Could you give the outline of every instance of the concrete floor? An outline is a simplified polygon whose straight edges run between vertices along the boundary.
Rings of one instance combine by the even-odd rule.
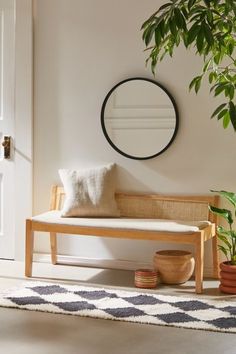
[[[124,322],[45,313],[12,309],[0,308],[0,353],[9,354],[106,354],[177,354],[197,354],[201,353],[236,354],[236,335],[228,334],[197,330],[181,329],[160,326],[136,324]],[[99,272],[94,276],[90,278],[89,285],[115,286],[137,291],[133,286],[133,272],[104,270]],[[199,296],[194,294],[194,282],[190,281],[181,286],[166,287],[158,287],[154,292],[185,296]],[[220,295],[217,289],[217,281],[209,280],[204,282],[205,288],[204,297],[219,299]],[[0,277],[0,291],[22,283],[22,279]],[[53,281],[50,279],[40,279],[38,277],[34,280]],[[63,281],[67,283],[76,284],[76,281]],[[232,296],[221,295],[227,298],[232,299]]]

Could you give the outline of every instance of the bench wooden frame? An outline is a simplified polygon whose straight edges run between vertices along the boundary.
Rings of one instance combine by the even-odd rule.
[[[64,234],[97,236],[102,237],[120,238],[138,240],[148,240],[187,244],[192,244],[195,248],[195,271],[196,293],[202,293],[203,287],[204,248],[204,244],[207,240],[212,239],[212,246],[213,274],[214,278],[219,278],[219,272],[218,249],[215,227],[217,221],[216,216],[208,212],[208,219],[212,224],[197,232],[188,234],[172,232],[162,232],[126,229],[102,228],[67,225],[51,223],[45,223],[28,219],[26,221],[26,241],[25,264],[25,274],[28,278],[32,276],[33,249],[35,231],[50,232],[51,256],[51,260],[53,264],[57,264],[57,233]],[[147,211],[150,218],[155,217],[155,203],[182,203],[185,207],[189,205],[193,210],[198,206],[218,205],[218,196],[166,196],[154,194],[135,194],[117,193],[116,198],[119,208],[121,208],[121,217],[142,217],[147,218]],[[64,197],[64,191],[62,187],[57,186],[53,186],[51,192],[50,210],[59,210]],[[148,206],[151,206],[148,212]],[[135,207],[139,204],[138,208]]]

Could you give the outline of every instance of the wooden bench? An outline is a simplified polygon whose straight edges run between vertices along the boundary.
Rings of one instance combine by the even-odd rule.
[[[118,238],[137,240],[147,240],[186,244],[192,244],[195,248],[195,272],[196,292],[201,294],[203,287],[204,244],[207,240],[212,239],[212,247],[213,277],[219,278],[218,261],[218,252],[217,239],[215,230],[216,220],[216,216],[209,213],[208,204],[218,206],[218,196],[166,196],[154,194],[139,194],[117,193],[116,200],[121,213],[121,218],[114,219],[64,218],[60,217],[60,210],[63,202],[65,193],[62,187],[58,186],[53,186],[51,192],[50,212],[39,215],[26,220],[26,244],[25,275],[30,278],[32,274],[34,231],[46,232],[50,232],[51,254],[51,260],[53,264],[57,264],[57,233],[64,234]],[[194,226],[194,231],[191,230],[186,232],[185,228],[189,225],[196,225],[202,220],[207,221],[203,227]],[[176,224],[177,230],[168,230],[166,219],[172,223],[172,220],[178,220]],[[183,228],[184,232],[178,231],[178,227]],[[163,224],[165,228],[158,229]],[[116,227],[111,223],[115,223]],[[159,225],[156,230],[156,225]]]

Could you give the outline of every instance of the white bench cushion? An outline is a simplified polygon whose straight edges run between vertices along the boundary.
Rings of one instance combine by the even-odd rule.
[[[190,233],[197,232],[211,224],[209,221],[193,221],[195,222],[187,221],[170,220],[162,219],[149,219],[127,218],[88,218],[66,217],[61,217],[61,211],[54,210],[35,216],[30,219],[37,222],[45,223],[65,225],[71,225],[85,227],[109,228],[122,229],[131,229],[148,231],[186,233]]]

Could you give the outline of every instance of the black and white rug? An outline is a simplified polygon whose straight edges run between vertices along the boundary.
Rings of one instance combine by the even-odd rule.
[[[78,285],[74,286],[70,285],[36,282],[27,282],[19,288],[9,291],[0,297],[0,306],[30,310],[90,317],[104,319],[116,320],[176,327],[236,333],[236,301],[212,300],[196,298],[170,296],[158,294],[91,287]]]

